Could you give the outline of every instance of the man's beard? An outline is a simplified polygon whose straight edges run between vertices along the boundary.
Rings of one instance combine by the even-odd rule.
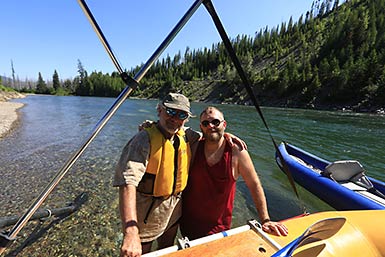
[[[214,131],[216,132],[208,133],[204,133],[204,138],[209,141],[212,142],[219,142],[223,135],[224,134],[219,131]]]
[[[173,122],[167,122],[166,120],[164,129],[168,132],[172,134],[176,133],[181,127],[179,124],[171,123]]]

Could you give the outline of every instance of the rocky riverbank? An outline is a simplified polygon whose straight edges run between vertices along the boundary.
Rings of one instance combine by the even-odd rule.
[[[10,99],[21,98],[26,96],[24,95],[16,92],[12,92],[0,91],[0,138],[4,137],[16,126],[18,118],[17,110],[22,107],[25,104],[13,102],[9,102]]]

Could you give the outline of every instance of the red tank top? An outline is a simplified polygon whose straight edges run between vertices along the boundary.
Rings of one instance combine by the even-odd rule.
[[[230,145],[226,142],[224,153],[222,159],[217,163],[210,167],[207,163],[204,153],[204,141],[199,142],[195,158],[189,173],[187,186],[182,194],[182,216],[180,224],[180,228],[183,236],[187,236],[191,240],[200,237],[230,229],[231,225],[233,205],[235,193],[236,184],[231,171],[232,150]]]

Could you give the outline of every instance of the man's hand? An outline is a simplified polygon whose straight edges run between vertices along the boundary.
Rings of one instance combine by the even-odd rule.
[[[283,224],[279,222],[268,221],[264,223],[263,222],[262,227],[263,231],[273,235],[280,236],[287,236],[288,232],[288,231],[287,227]]]
[[[124,234],[123,242],[122,243],[120,256],[123,257],[137,257],[141,256],[142,252],[142,250],[140,238],[136,227],[131,230],[131,229]]]
[[[236,136],[230,133],[227,132],[223,134],[225,138],[227,142],[228,141],[231,146],[234,147],[236,145],[240,148],[239,151],[247,150],[247,146],[245,142],[243,140]]]
[[[156,122],[149,120],[145,120],[142,124],[138,125],[138,131],[140,131],[146,128],[148,128],[152,127],[153,124],[156,124]]]

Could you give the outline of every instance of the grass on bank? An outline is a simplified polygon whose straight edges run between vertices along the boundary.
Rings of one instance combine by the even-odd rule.
[[[1,84],[0,85],[0,91],[11,92],[17,92],[12,88],[4,86]]]

